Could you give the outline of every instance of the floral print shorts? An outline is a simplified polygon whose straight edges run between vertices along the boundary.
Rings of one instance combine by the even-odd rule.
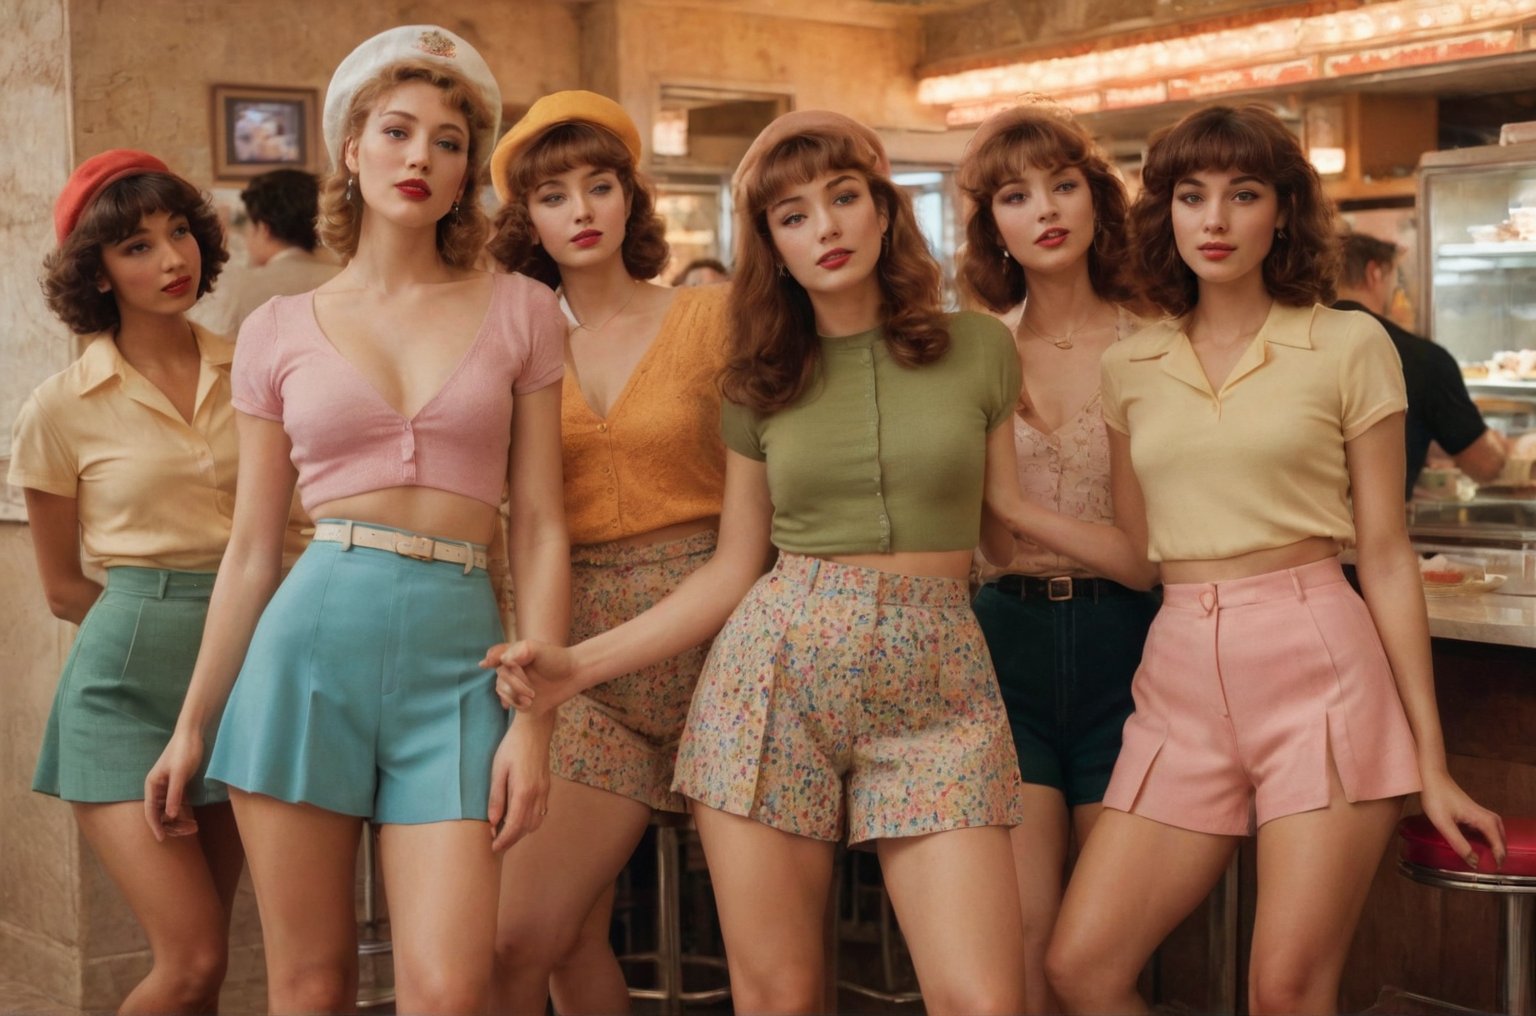
[[[631,798],[659,810],[685,812],[687,803],[671,789],[677,747],[697,678],[709,649],[708,642],[659,663],[613,679],[569,700],[559,708],[551,749],[551,771],[559,777]],[[572,643],[597,635],[633,618],[664,597],[712,555],[717,537],[712,529],[674,541],[648,546],[597,544],[572,547]]]
[[[845,834],[849,844],[974,826],[1017,825],[1021,819],[1020,773],[997,681],[963,581],[900,575],[783,552],[773,570],[759,579],[718,636],[701,677],[679,751],[674,789],[707,806],[799,835],[833,842]]]

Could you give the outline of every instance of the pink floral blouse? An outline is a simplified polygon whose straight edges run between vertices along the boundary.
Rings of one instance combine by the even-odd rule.
[[[1096,390],[1083,406],[1052,433],[1042,433],[1014,413],[1013,424],[1021,490],[1027,498],[1075,519],[1098,523],[1113,522],[1107,435],[1101,412],[1101,394]],[[998,568],[977,554],[981,581],[991,581],[1003,573],[1042,577],[1069,575],[1083,578],[1094,574],[1078,561],[1039,546],[1021,546],[1006,568]],[[1118,340],[1123,340],[1145,325],[1139,318],[1120,307],[1116,327]],[[1017,336],[1017,326],[1024,307],[1022,303],[1000,317]]]

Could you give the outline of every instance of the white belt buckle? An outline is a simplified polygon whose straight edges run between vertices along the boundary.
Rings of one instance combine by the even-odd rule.
[[[395,552],[400,555],[424,561],[434,561],[434,554],[435,540],[429,537],[413,534],[398,534],[395,543]]]

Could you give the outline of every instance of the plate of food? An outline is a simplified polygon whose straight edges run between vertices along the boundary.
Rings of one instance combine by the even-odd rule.
[[[1421,579],[1426,596],[1467,595],[1492,591],[1503,585],[1506,580],[1504,575],[1487,573],[1479,563],[1451,558],[1443,554],[1436,554],[1420,561]]]

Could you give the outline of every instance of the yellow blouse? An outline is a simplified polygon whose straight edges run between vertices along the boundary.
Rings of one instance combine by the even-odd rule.
[[[84,563],[94,567],[132,566],[190,571],[216,571],[230,536],[237,471],[237,442],[234,413],[230,403],[230,368],[234,345],[200,326],[192,325],[202,359],[192,421],[183,419],[166,396],[122,357],[110,333],[95,335],[78,361],[40,384],[25,402],[15,422],[8,480],[12,485],[76,499]],[[289,564],[302,549],[301,516],[290,525],[284,563]]]
[[[1352,545],[1354,537],[1344,445],[1388,415],[1407,409],[1401,361],[1383,328],[1367,314],[1317,306],[1291,307],[1275,303],[1262,327],[1218,390],[1213,390],[1179,319],[1160,322],[1107,349],[1102,362],[1103,413],[1106,425],[1130,437],[1132,464],[1145,498],[1151,560],[1217,560],[1321,536]]]

